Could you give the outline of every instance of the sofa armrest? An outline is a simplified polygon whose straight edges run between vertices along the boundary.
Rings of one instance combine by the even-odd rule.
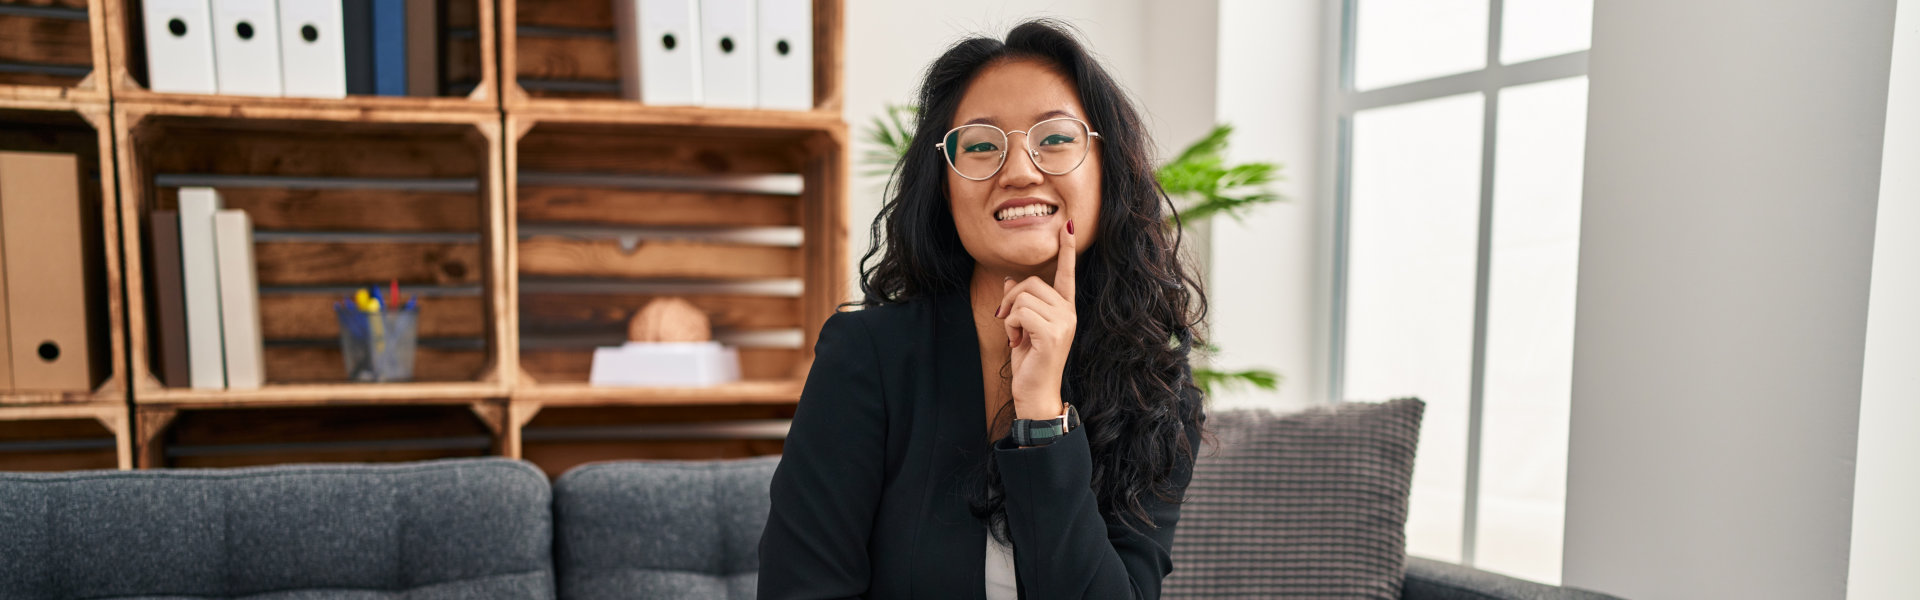
[[[1575,588],[1557,587],[1510,577],[1455,564],[1409,556],[1406,560],[1405,574],[1402,591],[1402,600],[1622,600],[1617,597]]]

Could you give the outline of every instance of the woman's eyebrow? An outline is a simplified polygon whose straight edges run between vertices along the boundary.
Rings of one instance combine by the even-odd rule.
[[[1064,117],[1079,118],[1078,116],[1068,111],[1061,109],[1054,109],[1042,113],[1036,118],[1036,122],[1058,117]],[[981,124],[998,125],[997,120],[991,117],[978,117],[961,124],[964,125]]]

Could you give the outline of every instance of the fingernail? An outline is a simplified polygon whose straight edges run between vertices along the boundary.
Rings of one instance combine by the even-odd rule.
[[[1073,220],[1069,220],[1066,226],[1067,230],[1070,235],[1074,234]]]

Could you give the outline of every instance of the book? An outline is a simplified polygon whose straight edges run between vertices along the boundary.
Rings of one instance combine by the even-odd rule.
[[[439,62],[440,32],[439,3],[434,0],[406,0],[406,51],[407,95],[428,97],[439,96]]]
[[[179,211],[157,210],[150,214],[150,239],[153,246],[151,251],[155,300],[154,319],[159,327],[153,369],[166,387],[191,387],[187,346],[186,314],[181,259]]]
[[[257,389],[264,384],[264,353],[255,270],[252,228],[246,212],[242,210],[218,210],[213,217],[220,288],[220,302],[227,385],[228,389]]]
[[[385,96],[405,96],[408,88],[406,26],[406,0],[373,0],[372,11],[372,30],[375,94]]]
[[[376,93],[374,64],[373,23],[373,0],[343,0],[343,30],[347,94],[352,95],[370,95]]]
[[[195,389],[225,389],[226,381],[220,288],[213,217],[221,207],[220,197],[212,187],[186,187],[179,190],[179,226],[183,289],[185,305],[190,386]]]

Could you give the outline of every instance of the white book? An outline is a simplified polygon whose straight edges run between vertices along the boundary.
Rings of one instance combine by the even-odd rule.
[[[699,0],[614,0],[615,18],[621,55],[623,97],[655,105],[699,105],[702,97],[700,58],[702,48],[699,27]]]
[[[211,0],[214,29],[214,47],[218,89],[220,94],[264,96],[280,96],[283,90],[281,68],[277,0]]]
[[[227,387],[223,346],[221,299],[213,215],[222,207],[220,197],[214,189],[203,187],[186,187],[179,190],[180,237],[183,286],[186,306],[189,373],[193,389],[222,389]]]
[[[217,90],[212,22],[207,0],[143,0],[142,7],[149,89],[156,92],[214,94]]]
[[[700,60],[703,105],[717,107],[752,108],[757,103],[756,36],[756,8],[754,0],[701,0],[699,9],[702,49]]]
[[[282,77],[285,96],[329,98],[342,98],[346,96],[346,78],[343,18],[343,3],[336,0],[278,0]]]
[[[252,227],[246,212],[242,210],[219,210],[213,216],[219,272],[221,304],[227,383],[228,389],[257,389],[264,384],[264,353],[253,247]]]
[[[763,108],[798,110],[813,109],[812,0],[758,0],[757,64],[758,74],[758,105]]]

